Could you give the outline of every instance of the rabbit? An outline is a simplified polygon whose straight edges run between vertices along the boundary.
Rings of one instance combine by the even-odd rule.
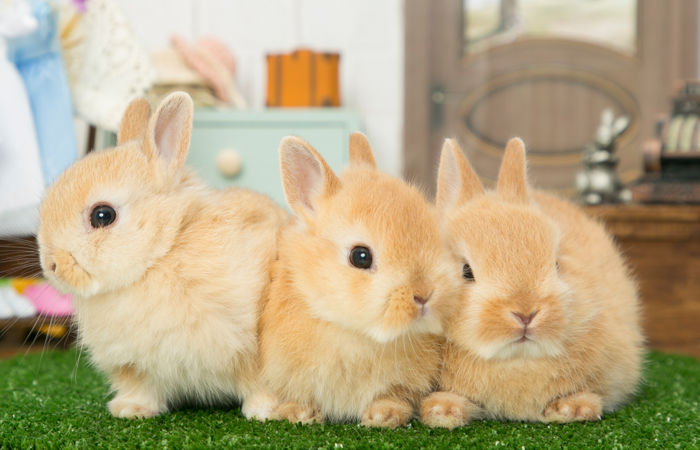
[[[439,390],[424,399],[421,406],[421,421],[431,427],[455,428],[480,418],[520,421],[563,422],[599,420],[604,411],[613,411],[635,392],[639,382],[644,350],[644,340],[640,325],[640,309],[636,284],[611,238],[600,224],[586,216],[577,205],[528,186],[524,143],[516,137],[508,143],[498,176],[496,191],[486,191],[455,140],[445,141],[440,162],[436,203],[441,215],[441,231],[447,245],[461,261],[463,285],[458,311],[446,326],[446,341]]]
[[[260,381],[257,330],[261,308],[269,287],[271,263],[276,259],[276,237],[291,216],[267,197],[241,188],[231,188],[221,191],[208,188],[185,166],[193,123],[193,102],[187,94],[179,92],[167,96],[149,119],[150,107],[145,98],[134,100],[128,107],[121,123],[116,148],[90,154],[67,169],[47,191],[41,207],[38,237],[41,267],[46,278],[61,291],[73,293],[80,348],[87,348],[92,364],[106,375],[115,396],[106,406],[115,417],[149,418],[184,404],[206,405],[242,401],[242,413],[248,418],[267,419],[277,402]]]
[[[350,136],[348,166],[338,177],[313,147],[299,137],[286,137],[280,144],[280,167],[286,201],[295,215],[294,221],[280,234],[278,259],[274,265],[269,297],[261,316],[260,343],[263,380],[281,401],[270,419],[304,423],[361,421],[363,426],[395,428],[412,420],[422,397],[433,390],[439,373],[441,334],[459,288],[459,268],[442,246],[436,212],[418,189],[379,171],[367,138],[359,132]]]

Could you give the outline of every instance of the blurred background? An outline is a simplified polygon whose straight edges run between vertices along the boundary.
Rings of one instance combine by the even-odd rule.
[[[212,187],[241,186],[264,192],[284,205],[276,148],[283,135],[296,134],[310,141],[337,171],[347,162],[348,135],[355,130],[365,132],[373,146],[380,169],[420,185],[429,197],[433,195],[441,144],[446,137],[457,138],[485,185],[493,185],[507,139],[519,135],[528,147],[531,182],[582,203],[590,214],[605,221],[638,275],[648,317],[647,329],[653,346],[700,355],[700,187],[699,1],[695,0],[25,0],[0,0],[0,238],[33,240],[42,192],[63,170],[84,154],[113,146],[121,115],[132,98],[145,95],[154,106],[171,90],[189,91],[197,105],[189,163]],[[25,275],[36,269],[36,263],[20,261],[0,240],[0,275]]]

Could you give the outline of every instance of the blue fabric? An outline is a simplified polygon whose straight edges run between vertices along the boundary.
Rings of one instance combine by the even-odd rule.
[[[34,119],[44,178],[47,186],[51,184],[57,177],[77,159],[77,146],[73,121],[73,111],[69,89],[64,66],[60,55],[54,53],[19,63],[17,67],[25,83]]]
[[[77,145],[73,122],[73,109],[69,86],[57,36],[57,17],[46,0],[33,0],[32,10],[39,23],[38,29],[32,35],[8,40],[8,58],[15,63],[25,83],[34,119],[45,182],[48,186],[68,167],[77,159]]]
[[[43,56],[43,55],[60,52],[60,45],[57,38],[57,20],[56,15],[47,1],[43,0],[33,0],[31,3],[32,12],[38,23],[38,28],[31,34],[24,36],[13,38],[8,40],[8,47],[7,56],[10,61],[16,63]]]

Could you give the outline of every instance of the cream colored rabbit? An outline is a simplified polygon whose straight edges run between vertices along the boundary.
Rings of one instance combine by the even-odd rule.
[[[355,133],[350,138],[350,166],[337,177],[316,150],[301,138],[287,137],[280,144],[280,164],[285,194],[289,205],[296,215],[295,221],[280,234],[279,259],[275,266],[269,299],[261,319],[261,351],[264,379],[284,403],[277,409],[272,418],[308,423],[314,421],[361,421],[365,426],[397,427],[411,420],[421,398],[433,388],[437,380],[440,351],[439,338],[459,285],[459,266],[449,258],[441,243],[435,211],[418,190],[377,170],[371,148],[363,135]]]
[[[525,152],[522,141],[514,139],[509,142],[501,167],[495,192],[486,192],[457,144],[449,139],[444,146],[439,170],[437,203],[442,215],[443,233],[448,244],[463,265],[463,290],[459,311],[448,327],[440,390],[422,401],[421,420],[429,426],[454,428],[480,417],[510,420],[561,422],[599,419],[603,411],[611,411],[621,405],[638,386],[644,349],[636,286],[617,249],[601,225],[590,219],[575,205],[551,195],[529,188],[526,177]]]
[[[56,286],[75,295],[75,313],[81,346],[87,349],[94,365],[106,374],[116,395],[107,406],[116,417],[152,417],[184,403],[206,404],[242,401],[243,415],[265,420],[276,403],[259,381],[257,329],[259,315],[269,285],[270,265],[276,257],[276,239],[280,228],[288,221],[287,214],[267,197],[242,189],[215,190],[205,187],[184,167],[192,129],[193,107],[190,97],[182,92],[168,95],[149,120],[150,108],[146,99],[132,101],[123,118],[118,147],[89,155],[69,168],[48,191],[42,206],[38,239],[44,275]]]

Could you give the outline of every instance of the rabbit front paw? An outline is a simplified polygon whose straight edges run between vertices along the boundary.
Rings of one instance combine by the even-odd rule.
[[[413,415],[413,411],[411,407],[407,402],[384,398],[375,401],[367,407],[363,413],[361,424],[366,427],[374,427],[395,428],[403,425],[409,422]]]
[[[431,428],[447,428],[451,430],[467,424],[479,415],[480,408],[464,397],[455,393],[447,392],[434,392],[425,398],[421,404],[420,419],[422,423]]]
[[[263,421],[269,419],[277,404],[277,400],[271,396],[266,394],[255,394],[245,399],[242,405],[241,412],[248,420],[256,419],[254,420]]]
[[[555,422],[564,423],[576,421],[595,421],[601,419],[602,409],[602,400],[599,395],[591,393],[584,392],[574,394],[560,398],[550,403],[544,411],[544,422]]]
[[[153,417],[165,412],[165,408],[154,407],[154,405],[149,405],[142,403],[137,403],[131,400],[115,398],[107,404],[107,408],[113,416],[119,418],[140,419]]]
[[[270,415],[270,420],[288,420],[288,422],[305,424],[322,423],[324,422],[323,417],[320,410],[307,406],[292,402],[288,402],[278,406]]]

